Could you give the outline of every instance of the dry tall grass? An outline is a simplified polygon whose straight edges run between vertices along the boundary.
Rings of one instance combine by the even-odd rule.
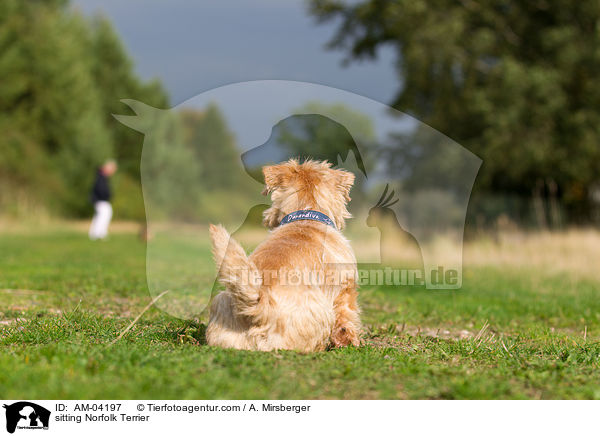
[[[532,232],[528,233],[515,231],[500,233],[494,238],[483,237],[466,243],[464,247],[464,266],[471,266],[494,265],[500,267],[520,267],[541,269],[550,274],[563,272],[575,274],[577,276],[597,279],[600,271],[600,231],[596,229],[573,228],[562,232]]]
[[[528,232],[513,230],[489,235],[484,234],[475,239],[464,242],[462,251],[464,267],[491,266],[517,268],[534,268],[551,274],[565,272],[578,277],[597,279],[600,272],[600,230],[589,228],[572,228],[564,231],[556,232],[544,231]],[[21,221],[0,220],[0,233],[31,234],[56,231],[73,231],[87,234],[89,221],[44,221],[35,225]],[[378,255],[380,247],[379,236],[376,232],[362,235],[349,235],[360,263],[361,258],[373,258]],[[440,237],[431,242],[440,259],[451,259],[461,254],[460,248],[448,238]],[[236,234],[236,238],[248,248],[252,248],[264,239],[266,231],[259,228]],[[114,222],[111,226],[112,234],[127,233],[139,233],[141,226],[139,222]],[[191,235],[196,235],[198,240],[202,240],[205,234],[208,242],[208,230],[206,226],[198,226],[186,225],[178,231]],[[405,250],[398,246],[398,259],[408,261],[413,260],[414,250]]]

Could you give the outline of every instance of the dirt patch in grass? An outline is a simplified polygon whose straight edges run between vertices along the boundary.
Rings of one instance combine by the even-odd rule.
[[[28,320],[24,318],[15,318],[17,319],[0,320],[0,326],[8,326],[18,322],[24,322]]]

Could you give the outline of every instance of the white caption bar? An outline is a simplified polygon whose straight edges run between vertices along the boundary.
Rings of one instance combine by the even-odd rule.
[[[410,435],[425,434],[456,435],[557,434],[579,434],[596,427],[594,421],[599,403],[591,401],[576,402],[556,401],[362,401],[168,401],[141,400],[129,401],[86,401],[4,400],[0,434],[31,435],[78,435],[186,434],[255,434],[266,435],[325,434],[329,432],[345,435],[395,434]]]

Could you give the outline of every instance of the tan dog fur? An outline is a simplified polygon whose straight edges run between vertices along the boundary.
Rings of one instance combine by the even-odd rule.
[[[264,194],[271,194],[272,206],[264,212],[264,225],[273,230],[249,257],[222,226],[210,225],[210,236],[220,281],[227,289],[216,295],[211,305],[210,318],[206,334],[208,344],[221,347],[254,350],[292,349],[306,352],[323,350],[330,346],[359,345],[360,324],[356,285],[357,277],[355,256],[349,244],[340,231],[350,215],[346,207],[355,175],[344,170],[332,169],[328,162],[290,160],[284,163],[262,168],[266,185]],[[292,212],[307,209],[320,211],[333,220],[337,229],[317,221],[301,220],[278,226],[284,216]],[[336,279],[318,285],[306,280],[292,283],[281,274],[273,275],[273,271],[285,271],[297,277],[306,273],[320,273]]]

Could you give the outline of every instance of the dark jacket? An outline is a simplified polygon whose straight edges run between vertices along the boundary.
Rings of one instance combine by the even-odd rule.
[[[99,201],[110,201],[111,197],[111,192],[109,184],[108,179],[102,172],[101,170],[98,170],[94,184],[91,194],[91,200],[93,204]]]

